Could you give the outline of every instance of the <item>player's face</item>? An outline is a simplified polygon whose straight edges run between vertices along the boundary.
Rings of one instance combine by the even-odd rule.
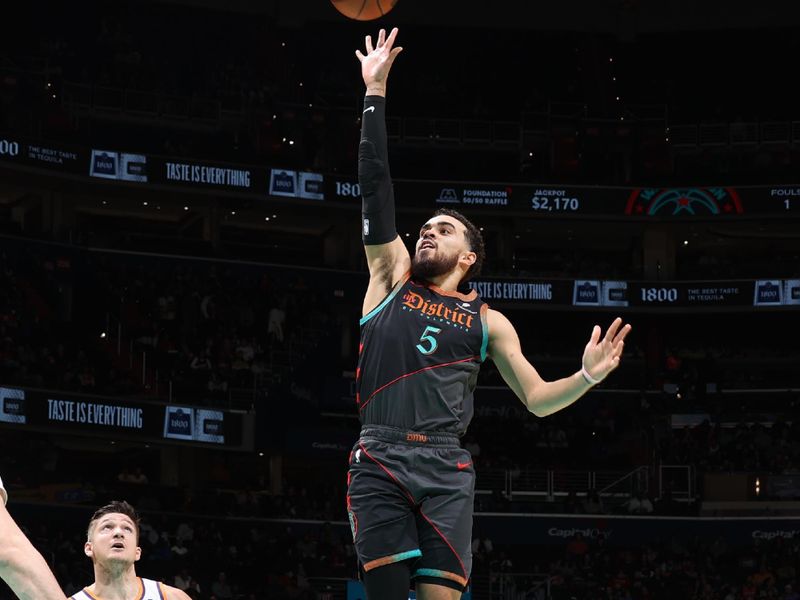
[[[142,548],[138,547],[135,523],[126,515],[118,513],[110,513],[101,517],[94,525],[89,539],[85,545],[85,554],[95,561],[103,563],[112,562],[132,564],[140,558]]]
[[[440,215],[431,219],[421,228],[419,237],[417,241],[415,254],[412,260],[412,272],[416,276],[428,279],[449,273],[456,267],[463,256],[470,253],[466,238],[466,227],[459,221],[451,217]]]

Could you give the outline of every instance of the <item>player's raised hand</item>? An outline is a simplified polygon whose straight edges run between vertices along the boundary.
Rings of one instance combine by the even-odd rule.
[[[606,332],[601,340],[601,329],[599,325],[594,326],[590,339],[585,348],[583,356],[583,367],[590,377],[600,382],[618,367],[624,346],[624,340],[631,329],[631,325],[627,324],[622,327],[622,318],[616,318]]]
[[[385,94],[387,78],[393,62],[398,54],[402,51],[402,47],[394,47],[394,43],[398,33],[399,29],[394,27],[387,38],[384,28],[379,31],[375,47],[373,48],[372,37],[368,35],[365,39],[366,54],[356,49],[356,55],[361,63],[362,76],[369,93],[378,93]]]

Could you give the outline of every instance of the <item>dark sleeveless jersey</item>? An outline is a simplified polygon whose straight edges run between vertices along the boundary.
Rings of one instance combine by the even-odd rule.
[[[463,435],[474,413],[473,394],[480,365],[486,357],[488,334],[486,319],[488,305],[481,301],[474,290],[468,294],[445,291],[427,282],[414,280],[407,274],[396,285],[381,304],[361,319],[361,339],[357,375],[357,402],[362,424],[388,426],[405,430],[451,432]]]

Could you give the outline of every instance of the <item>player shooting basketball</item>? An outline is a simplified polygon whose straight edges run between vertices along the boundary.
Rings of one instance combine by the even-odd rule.
[[[523,355],[515,328],[503,314],[489,308],[474,291],[462,293],[464,283],[479,272],[485,254],[481,231],[457,211],[439,210],[421,227],[413,258],[396,232],[394,199],[389,169],[385,113],[386,82],[391,66],[402,49],[394,46],[398,31],[395,27],[388,36],[381,29],[375,46],[367,35],[365,53],[356,51],[366,89],[358,165],[363,204],[362,234],[370,277],[363,305],[356,397],[362,424],[361,437],[351,453],[347,502],[356,548],[369,600],[406,600],[412,578],[421,600],[459,599],[470,578],[472,514],[475,475],[470,454],[458,443],[473,415],[473,392],[481,363],[491,357],[509,386],[533,414],[543,418],[572,404],[618,366],[629,326],[616,319],[604,334],[595,325],[584,351],[580,370],[566,378],[545,382]]]

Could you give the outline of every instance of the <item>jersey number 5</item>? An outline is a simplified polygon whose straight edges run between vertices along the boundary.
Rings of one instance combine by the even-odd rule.
[[[416,347],[422,354],[427,355],[431,354],[437,349],[438,343],[434,335],[440,333],[442,329],[432,326],[427,326],[420,337],[420,341],[429,345],[427,346],[422,343],[416,345]]]

